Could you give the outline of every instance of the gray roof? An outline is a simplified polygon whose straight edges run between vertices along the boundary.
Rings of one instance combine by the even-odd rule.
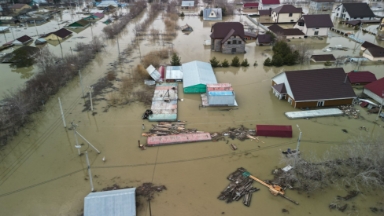
[[[194,5],[194,1],[182,1],[182,2],[181,6],[184,7],[193,7]]]
[[[136,188],[129,188],[127,189],[123,189],[108,191],[98,192],[94,192],[87,195],[84,199],[84,216],[107,216],[105,215],[112,216],[136,216],[136,207],[135,192]]]
[[[183,78],[183,86],[184,88],[200,84],[216,84],[217,82],[215,75],[212,68],[211,64],[209,63],[198,61],[193,61],[186,63],[182,64]]]
[[[366,3],[343,3],[343,5],[346,10],[350,16],[350,17],[354,18],[355,17],[375,17],[375,15],[368,4]]]
[[[167,66],[166,69],[166,79],[183,79],[183,75],[182,66]]]
[[[204,8],[203,15],[203,20],[212,21],[218,21],[222,20],[222,9],[220,8],[206,8],[205,10]],[[215,15],[210,17],[211,13],[212,11]]]
[[[309,28],[322,28],[329,27],[329,28],[334,26],[331,19],[329,14],[315,14],[311,15],[303,15],[302,18],[304,21],[308,29]]]

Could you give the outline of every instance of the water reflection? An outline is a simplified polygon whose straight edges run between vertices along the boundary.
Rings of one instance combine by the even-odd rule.
[[[23,79],[27,79],[31,78],[34,74],[33,70],[34,68],[34,66],[29,66],[31,67],[17,68],[12,68],[11,70],[12,72],[20,74],[20,78]]]

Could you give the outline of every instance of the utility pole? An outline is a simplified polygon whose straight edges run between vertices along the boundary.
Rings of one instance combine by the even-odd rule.
[[[79,157],[81,154],[80,150],[81,146],[78,141],[76,129],[77,125],[72,122],[71,123],[74,133],[75,141],[76,143],[75,148],[77,148],[78,152]]]
[[[379,110],[378,115],[376,119],[376,121],[379,120],[380,115],[383,107],[384,105],[384,91],[382,91],[382,100],[381,105]]]
[[[87,164],[88,173],[90,182],[91,189],[92,193],[94,190],[92,176],[90,166],[88,155],[88,152],[87,151],[85,152]]]
[[[6,44],[7,42],[7,40],[6,36],[5,31],[3,32],[5,39]]]
[[[34,20],[35,28],[37,35],[38,37],[39,35],[36,24],[36,20]]]
[[[120,58],[120,52],[119,43],[118,36],[115,38],[117,38],[117,42],[118,52],[118,58]]]
[[[59,104],[62,118],[63,124],[66,129],[66,125],[65,118],[62,106],[61,101],[59,96],[58,98]]]
[[[77,134],[78,135],[85,141],[99,154],[101,153],[98,149],[91,144],[88,140],[83,137],[85,136],[82,136],[79,132],[75,131]]]
[[[79,69],[78,74],[79,72],[80,85],[82,90],[82,94],[84,98],[85,97],[84,92],[82,81],[82,77]]]
[[[296,150],[295,154],[294,158],[295,156],[294,163],[294,167],[293,165],[294,169],[296,167],[297,159],[299,152],[300,143],[302,135],[302,132],[299,126],[297,125],[299,124],[296,125],[300,132],[299,134],[299,138],[298,138]]]
[[[11,27],[10,26],[10,30],[12,34],[13,38],[14,41],[15,39],[15,37]]]
[[[63,52],[61,43],[59,37],[56,35],[58,41],[61,49],[62,60],[64,60],[63,57]]]

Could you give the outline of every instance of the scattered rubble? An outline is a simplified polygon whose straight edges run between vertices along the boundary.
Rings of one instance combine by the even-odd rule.
[[[224,200],[228,203],[230,203],[234,201],[239,201],[242,197],[243,199],[243,204],[249,208],[252,196],[252,192],[253,193],[259,190],[258,188],[252,186],[253,181],[252,179],[245,176],[242,174],[247,171],[243,168],[238,168],[235,172],[231,173],[227,178],[230,182],[228,186],[222,191],[218,198],[220,200]]]
[[[238,128],[231,128],[231,127],[227,129],[221,133],[211,133],[212,141],[226,140],[225,139],[225,137],[228,136],[231,140],[237,139],[241,141],[243,141],[247,139],[250,139],[255,141],[258,142],[260,141],[258,137],[256,137],[256,131],[251,129],[248,129],[242,125]],[[264,143],[263,141],[260,142]]]
[[[352,190],[354,191],[350,191],[347,195],[343,197],[341,196],[337,196],[337,199],[340,200],[344,200],[346,201],[351,199],[357,196],[359,193],[358,191]]]
[[[197,131],[197,129],[186,129],[185,126],[186,123],[184,122],[160,122],[156,125],[151,125],[153,126],[149,131],[149,132],[142,133],[142,136],[146,137],[155,136],[162,136],[178,134],[195,133],[203,133],[203,131]]]
[[[358,110],[352,105],[345,105],[337,107],[344,112],[344,114],[355,119],[358,119],[360,116],[360,110]]]

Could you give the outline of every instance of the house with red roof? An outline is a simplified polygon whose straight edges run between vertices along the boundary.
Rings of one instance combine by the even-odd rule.
[[[243,5],[243,9],[258,9],[259,5],[259,3],[257,2],[254,2],[250,3],[244,3]]]
[[[218,22],[213,25],[211,29],[211,50],[228,54],[235,53],[245,53],[245,41],[244,25],[239,22]]]
[[[259,4],[259,10],[263,10],[261,9],[267,10],[276,8],[280,6],[281,6],[280,1],[281,0],[261,0]]]
[[[382,78],[364,86],[364,88],[363,93],[376,101],[380,104],[384,105],[383,101],[384,97],[384,77]]]
[[[286,71],[277,75],[272,78],[272,91],[275,96],[281,100],[286,101],[296,108],[335,106],[351,104],[356,97],[355,93],[349,81],[345,79],[346,75],[343,68],[325,68],[323,69],[304,70],[296,71]]]
[[[365,85],[373,82],[377,80],[376,76],[372,72],[366,71],[352,71],[347,74],[348,78],[348,79],[352,85]]]

